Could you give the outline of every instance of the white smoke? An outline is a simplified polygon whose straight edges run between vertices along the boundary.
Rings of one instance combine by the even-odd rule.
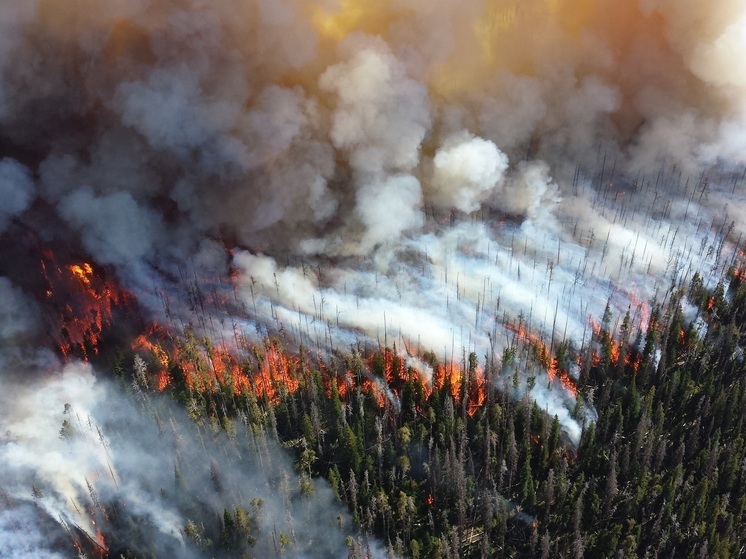
[[[502,179],[504,173],[508,167],[507,157],[499,151],[496,145],[492,142],[466,134],[462,134],[448,138],[436,153],[433,161],[434,167],[434,175],[432,181],[430,201],[438,208],[447,210],[453,208],[468,213],[478,210],[494,191]]]
[[[319,84],[322,89],[334,94],[337,103],[332,115],[330,137],[336,148],[348,153],[353,170],[364,176],[389,171],[404,171],[412,169],[418,164],[420,146],[430,126],[429,104],[425,85],[407,76],[405,69],[382,41],[353,36],[341,49],[348,59],[327,69],[320,77]]]
[[[418,229],[424,224],[424,217],[421,210],[422,202],[422,195],[419,181],[410,175],[395,175],[387,178],[380,183],[372,183],[363,185],[357,193],[357,200],[356,211],[365,229],[361,245],[362,250],[369,250],[379,243],[390,241],[397,242],[403,232]]]
[[[147,549],[182,557],[205,557],[183,531],[190,520],[199,524],[238,506],[251,510],[250,500],[258,498],[263,501],[261,515],[255,517],[253,550],[258,554],[271,552],[275,534],[283,532],[292,538],[287,552],[306,557],[346,557],[345,534],[340,530],[338,516],[346,517],[327,486],[316,481],[314,497],[299,502],[299,489],[292,484],[292,469],[268,435],[253,435],[237,422],[231,437],[208,425],[196,426],[164,400],[139,393],[139,410],[126,395],[107,382],[96,379],[89,364],[70,364],[46,381],[15,385],[13,392],[3,391],[0,403],[6,411],[0,420],[4,437],[0,444],[0,458],[6,466],[0,478],[3,499],[13,506],[0,505],[0,551],[8,557],[70,556],[71,542],[61,533],[55,541],[38,533],[42,514],[67,526],[80,528],[96,541],[98,527],[114,540],[137,535],[121,515],[137,519],[144,540],[127,542],[134,549]],[[32,500],[39,512],[32,515],[27,507]],[[180,480],[174,478],[178,469]]]
[[[109,264],[140,262],[153,255],[156,248],[152,244],[160,224],[160,217],[150,210],[140,207],[129,193],[120,191],[112,194],[97,196],[90,187],[83,186],[61,200],[59,207],[60,215],[71,225],[83,233],[84,246],[99,262]]]
[[[7,510],[0,510],[0,556],[18,559],[36,559],[42,556],[49,559],[63,559],[72,556],[68,553],[63,553],[54,547],[68,548],[60,536],[54,533],[55,528],[61,533],[61,528],[50,525],[42,525],[39,518],[40,514],[36,508],[26,503]]]

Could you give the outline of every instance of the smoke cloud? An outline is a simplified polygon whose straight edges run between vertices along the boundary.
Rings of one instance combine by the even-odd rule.
[[[144,1],[30,0],[5,6],[0,14],[0,253],[0,331],[3,395],[11,400],[0,414],[3,425],[19,438],[3,442],[4,463],[15,464],[0,483],[20,504],[0,512],[0,552],[41,544],[34,531],[17,531],[33,516],[29,480],[49,488],[37,504],[49,516],[93,528],[70,511],[70,498],[88,494],[83,471],[97,471],[111,495],[128,469],[92,438],[82,414],[83,439],[69,444],[57,439],[61,409],[53,387],[98,424],[98,404],[112,397],[82,365],[69,365],[56,381],[40,373],[62,369],[40,340],[57,338],[43,326],[52,304],[17,247],[61,247],[78,259],[90,258],[136,297],[146,316],[175,328],[198,324],[184,284],[196,283],[228,295],[240,311],[229,317],[227,305],[202,311],[214,317],[209,334],[228,339],[280,331],[319,351],[393,343],[415,363],[425,350],[457,363],[467,351],[501,372],[503,351],[515,345],[518,324],[549,347],[562,340],[584,350],[608,303],[613,323],[629,312],[638,331],[645,331],[649,299],[664,300],[697,272],[711,286],[737,261],[745,231],[746,99],[746,6],[736,0],[705,3],[658,0],[621,3],[608,0],[473,0],[432,3],[401,0],[373,4],[359,0]],[[573,418],[574,397],[535,364],[524,361],[517,397],[528,391],[576,442],[592,408]],[[167,501],[158,505],[171,513],[152,529],[181,550],[175,522],[184,516]],[[130,504],[147,518],[156,515],[144,497]],[[124,434],[118,444],[147,459]],[[30,458],[34,449],[49,455],[46,466]]]
[[[434,173],[431,198],[433,205],[446,210],[454,208],[463,212],[470,213],[478,210],[483,202],[488,199],[499,182],[508,166],[508,158],[500,152],[493,142],[465,134],[446,139],[443,146],[437,151],[433,159]]]

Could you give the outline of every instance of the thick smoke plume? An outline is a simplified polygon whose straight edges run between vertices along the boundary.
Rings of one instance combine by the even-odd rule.
[[[550,349],[562,340],[586,349],[607,305],[613,322],[629,311],[638,331],[645,331],[649,299],[662,300],[697,273],[712,285],[736,262],[744,231],[746,143],[746,7],[739,1],[483,0],[450,1],[278,0],[108,0],[6,2],[0,13],[0,324],[3,394],[47,389],[37,373],[61,368],[44,345],[47,298],[16,247],[60,247],[105,266],[153,318],[177,329],[195,320],[179,289],[191,281],[232,293],[240,318],[216,307],[209,332],[228,339],[280,331],[320,353],[362,345],[393,344],[415,364],[425,350],[456,363],[473,350],[483,365],[501,369],[503,352],[528,331]],[[517,366],[521,384],[552,416],[557,413],[568,436],[577,442],[583,424],[569,415],[576,398],[533,363],[505,364],[504,378]],[[0,551],[35,545],[36,534],[24,531],[27,543],[7,543],[33,512],[22,505],[0,511]],[[3,425],[42,430],[39,404],[22,398],[2,412]],[[70,495],[85,493],[79,475],[40,500],[47,514],[68,517]],[[41,478],[57,476],[15,456],[19,468],[0,475],[4,490],[27,483],[32,470]],[[66,371],[86,387],[91,409],[104,396],[87,374]],[[30,443],[21,436],[2,445],[4,454]]]

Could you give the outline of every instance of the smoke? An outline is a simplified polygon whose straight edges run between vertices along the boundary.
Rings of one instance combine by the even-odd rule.
[[[73,557],[74,547],[59,526],[50,532],[55,537],[42,537],[43,531],[56,520],[67,530],[80,529],[115,554],[118,546],[126,545],[133,552],[184,557],[206,557],[214,551],[200,549],[211,535],[221,535],[223,512],[246,511],[243,538],[251,538],[251,552],[268,556],[276,550],[281,533],[286,536],[285,551],[296,557],[346,557],[347,547],[341,524],[352,528],[351,517],[336,503],[328,486],[316,481],[312,494],[302,494],[294,471],[269,434],[257,434],[238,421],[227,428],[208,423],[195,425],[170,403],[136,389],[129,397],[110,383],[95,379],[89,364],[70,364],[43,382],[16,386],[12,394],[3,391],[2,404],[5,412],[1,426],[4,434],[0,452],[5,467],[0,480],[4,502],[0,511],[0,548],[6,556],[31,556]],[[235,549],[242,549],[238,536]]]
[[[27,209],[33,200],[35,188],[29,170],[18,162],[10,158],[0,159],[0,196],[4,202],[0,211],[0,231],[4,230],[9,220]]]
[[[490,198],[508,166],[508,158],[500,152],[493,142],[464,134],[448,138],[433,157],[434,171],[432,182],[433,191],[430,197],[431,203],[438,208],[447,210],[453,208],[463,212],[470,213],[478,210],[483,202]]]
[[[121,191],[114,193],[97,196],[91,188],[84,185],[63,198],[59,204],[59,215],[73,228],[83,233],[82,237],[85,248],[93,255],[97,262],[104,264],[139,262],[154,257],[154,248],[151,243],[159,226],[160,217],[148,208],[141,208],[129,193]]]
[[[73,470],[108,470],[103,445],[83,463],[58,440],[59,400],[34,402],[31,392],[50,399],[42,372],[61,368],[39,338],[58,339],[44,324],[51,305],[22,252],[62,246],[77,258],[91,257],[136,297],[147,316],[175,328],[194,324],[194,303],[182,291],[193,282],[229,294],[240,312],[227,318],[225,306],[200,310],[215,319],[205,333],[226,339],[282,331],[319,352],[361,345],[394,344],[414,362],[427,351],[454,363],[473,350],[482,364],[501,371],[503,351],[516,345],[520,328],[549,348],[564,340],[580,351],[589,347],[593,327],[608,304],[614,325],[629,311],[638,332],[645,331],[649,299],[664,300],[697,272],[711,286],[739,259],[745,216],[746,114],[746,6],[735,0],[707,3],[653,0],[621,4],[610,0],[474,0],[433,3],[401,0],[373,4],[359,0],[202,1],[76,0],[61,6],[47,0],[8,4],[0,14],[0,248],[0,332],[3,393],[15,401],[1,413],[3,424],[35,441],[40,452],[58,452],[47,467],[29,459],[28,452],[7,457],[19,466],[1,480],[28,501],[32,472],[55,489],[40,500],[49,515],[70,518],[69,497],[87,494],[81,477],[46,469],[66,463]],[[523,361],[517,397],[527,391],[577,441],[590,408],[573,418],[574,396],[534,363]],[[112,397],[86,374],[66,370],[58,390],[75,390],[69,399],[96,418],[97,403]],[[145,498],[131,505],[147,518],[154,515]],[[16,444],[5,443],[2,453],[21,452]],[[129,467],[113,462],[122,478]],[[12,509],[23,520],[29,507]],[[10,533],[2,520],[3,543]]]
[[[336,148],[347,154],[352,169],[363,175],[399,170],[404,171],[414,168],[419,162],[419,148],[430,126],[430,120],[427,91],[424,85],[408,77],[402,63],[398,61],[382,41],[354,36],[339,46],[347,60],[329,67],[319,78],[319,87],[335,96],[329,137]]]
[[[62,529],[53,519],[45,518],[39,510],[27,503],[15,505],[9,510],[0,510],[0,554],[4,557],[11,557],[21,559],[34,559],[41,556],[51,559],[63,559],[72,555],[57,551],[66,547],[65,539],[66,535]]]

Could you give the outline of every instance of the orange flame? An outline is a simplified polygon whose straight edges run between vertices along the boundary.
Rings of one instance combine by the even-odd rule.
[[[88,263],[84,263],[81,265],[70,265],[67,267],[73,274],[76,277],[85,285],[89,288],[91,285],[91,279],[93,275],[93,270],[92,266]]]
[[[106,544],[105,538],[103,533],[98,527],[96,530],[96,537],[97,543],[102,549],[102,556],[105,557],[108,555],[109,550]]]
[[[608,332],[604,331],[599,323],[590,316],[590,321],[594,336],[601,344],[605,343],[609,344],[610,356],[610,364],[618,367],[622,354],[624,355],[624,364],[637,372],[642,362],[642,356],[636,352],[630,351],[629,345],[625,340],[617,341],[612,338]],[[601,365],[601,356],[598,352],[594,352],[592,358],[592,365],[597,367]],[[645,319],[647,327],[649,327],[649,314]]]
[[[279,403],[283,393],[295,393],[304,382],[300,356],[289,353],[276,343],[267,341],[262,348],[252,348],[256,361],[253,366],[248,362],[240,362],[236,355],[237,351],[223,344],[212,346],[206,339],[201,346],[193,336],[182,342],[177,342],[160,326],[152,324],[131,343],[132,350],[145,356],[154,368],[155,386],[161,391],[167,390],[173,383],[172,371],[174,366],[182,371],[188,388],[197,392],[214,392],[222,386],[229,386],[236,395],[249,392],[274,404]],[[407,367],[404,359],[388,348],[382,351],[384,378],[377,379],[367,376],[359,382],[363,393],[372,396],[379,407],[384,408],[391,398],[400,398],[404,383],[414,381],[419,383],[425,400],[430,398],[434,389],[446,389],[457,402],[461,401],[466,374],[456,363],[439,364],[431,380],[418,371]],[[487,381],[483,368],[479,365],[469,376],[466,388],[466,411],[471,417],[483,406],[487,395]],[[342,400],[348,399],[359,377],[351,371],[341,374],[330,372],[322,362],[316,366],[321,372],[326,393],[331,397],[333,385]],[[374,356],[368,362],[373,365]]]
[[[472,416],[485,404],[487,393],[487,380],[485,376],[484,371],[481,367],[477,367],[474,376],[470,381],[468,395],[467,415]]]
[[[44,292],[48,300],[53,329],[52,334],[62,355],[68,357],[74,353],[85,360],[92,354],[98,354],[102,336],[107,328],[112,324],[115,308],[130,304],[131,296],[126,292],[104,278],[103,270],[98,270],[91,264],[87,262],[72,264],[62,267],[56,263],[55,255],[49,250],[44,250],[42,254],[40,265],[43,276],[48,284]]]
[[[525,326],[506,323],[506,328],[516,334],[516,338],[527,343],[536,350],[539,363],[546,367],[546,373],[550,383],[557,379],[561,387],[571,394],[573,397],[577,397],[577,385],[567,371],[562,369],[556,357],[552,356],[550,349],[538,335],[533,333],[529,332]]]

